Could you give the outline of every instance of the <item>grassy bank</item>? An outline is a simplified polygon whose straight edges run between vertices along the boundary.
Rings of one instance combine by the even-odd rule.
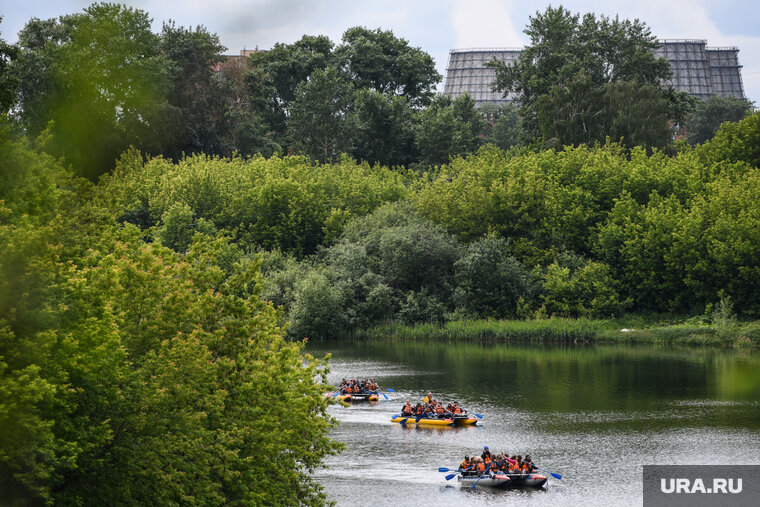
[[[692,324],[685,321],[678,322],[671,319],[662,320],[640,317],[630,317],[625,319],[605,320],[571,319],[556,318],[536,320],[461,320],[438,324],[426,323],[412,326],[396,323],[391,323],[355,332],[353,337],[361,339],[383,339],[453,341],[489,341],[523,343],[614,343],[684,345],[721,347],[760,347],[760,322],[721,324]]]

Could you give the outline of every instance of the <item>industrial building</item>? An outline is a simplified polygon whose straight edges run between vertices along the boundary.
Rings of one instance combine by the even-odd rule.
[[[654,52],[656,56],[666,58],[670,63],[673,74],[670,84],[680,91],[684,91],[698,98],[713,96],[745,98],[741,75],[741,66],[738,61],[738,48],[734,47],[707,48],[707,40],[660,40],[662,46]],[[450,51],[443,91],[442,94],[455,98],[467,92],[475,101],[477,107],[487,104],[499,104],[515,100],[514,93],[502,98],[502,93],[491,91],[491,85],[495,78],[495,70],[485,65],[494,58],[510,64],[518,58],[521,50],[516,48],[473,48],[471,49],[455,49]]]

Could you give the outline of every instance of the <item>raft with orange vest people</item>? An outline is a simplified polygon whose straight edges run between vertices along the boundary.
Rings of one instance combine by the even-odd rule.
[[[330,394],[345,402],[362,401],[368,401],[373,402],[378,400],[381,393],[387,400],[388,398],[384,393],[380,392],[374,378],[358,381],[354,379],[347,380],[344,378],[336,391]],[[387,390],[393,392],[392,388]]]
[[[478,419],[459,406],[458,402],[449,403],[445,406],[434,398],[432,393],[428,392],[422,403],[418,403],[413,407],[408,399],[400,412],[401,413],[393,415],[391,421],[400,423],[404,425],[412,424],[434,426],[458,426],[475,425]],[[482,415],[476,413],[475,415],[482,419]]]
[[[541,488],[547,483],[548,479],[546,475],[537,473],[538,468],[530,456],[512,455],[511,457],[506,453],[491,454],[489,448],[485,446],[480,456],[465,456],[464,461],[460,464],[458,469],[452,469],[444,467],[439,468],[439,472],[455,472],[444,477],[448,481],[457,476],[457,482],[462,486],[472,487],[479,486],[499,488],[508,488],[522,487]],[[546,472],[558,480],[562,475]]]

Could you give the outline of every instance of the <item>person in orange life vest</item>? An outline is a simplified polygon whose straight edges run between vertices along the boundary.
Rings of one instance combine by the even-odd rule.
[[[527,467],[527,472],[530,473],[537,469],[536,468],[532,461],[532,459],[530,455],[526,455],[526,456],[523,462]]]
[[[438,418],[444,418],[445,416],[445,411],[441,402],[438,402],[435,408],[435,413]]]
[[[484,449],[482,454],[481,457],[487,464],[493,461],[493,459],[488,446],[484,446]]]
[[[481,456],[476,458],[476,465],[475,469],[478,474],[482,474],[486,470],[487,466]]]
[[[401,414],[404,416],[408,416],[412,415],[413,411],[412,407],[410,403],[410,400],[406,400],[406,404],[402,407]]]
[[[517,465],[517,459],[516,461],[517,456],[513,455],[511,457],[511,461],[509,461],[509,468],[508,466],[509,473],[519,473],[519,469]]]
[[[452,407],[451,412],[454,414],[459,414],[463,413],[463,412],[462,408],[457,404],[459,403],[455,401]]]
[[[435,403],[429,403],[425,408],[425,415],[429,415],[431,416],[435,415],[435,411],[436,407]]]
[[[522,456],[521,455],[517,455],[516,459],[517,463],[516,465],[517,473],[521,473],[520,474],[524,473],[523,470]]]
[[[424,408],[421,403],[417,403],[413,411],[414,414],[418,416],[420,416],[424,414]]]
[[[459,470],[466,472],[470,468],[471,464],[469,456],[465,456],[464,460],[461,464],[460,462]]]

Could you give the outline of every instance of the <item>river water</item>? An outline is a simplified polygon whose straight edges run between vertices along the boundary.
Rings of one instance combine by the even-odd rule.
[[[307,351],[318,356],[331,353],[329,381],[336,384],[342,378],[374,377],[382,388],[393,388],[386,401],[332,407],[329,412],[341,422],[331,435],[348,446],[345,451],[326,460],[327,467],[315,473],[331,500],[345,506],[470,505],[642,505],[642,464],[760,464],[760,354],[749,352],[621,346],[554,346],[386,341],[360,342],[339,341],[308,344]],[[531,455],[538,467],[562,475],[562,480],[550,479],[546,489],[494,491],[483,488],[461,488],[436,470],[441,466],[455,468],[465,455],[480,454],[486,444],[492,451]],[[430,390],[443,402],[454,401],[485,418],[475,427],[429,429],[403,426],[389,421],[408,398],[415,404]]]

